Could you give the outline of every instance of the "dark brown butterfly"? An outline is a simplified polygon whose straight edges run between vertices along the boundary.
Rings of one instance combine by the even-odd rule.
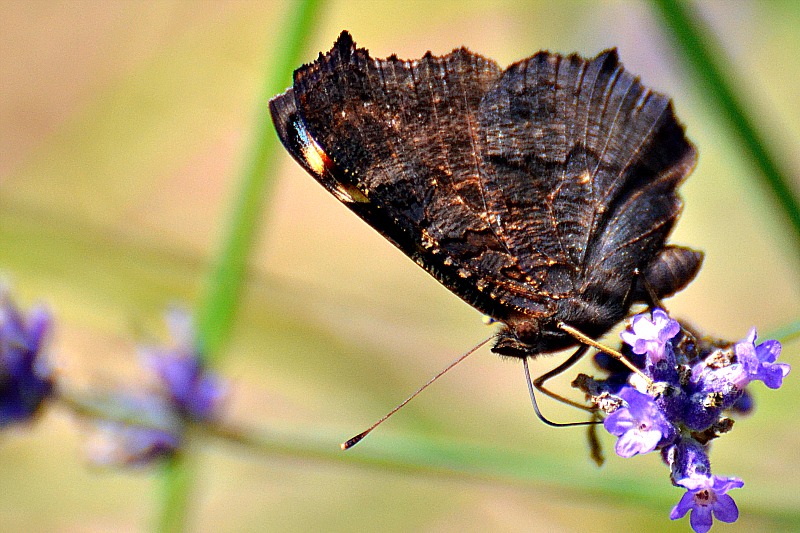
[[[595,339],[624,318],[633,302],[658,300],[681,289],[696,275],[702,260],[702,253],[665,243],[683,205],[675,190],[695,166],[696,153],[675,117],[669,99],[646,88],[620,64],[615,50],[605,51],[592,59],[541,52],[501,70],[494,62],[462,48],[439,58],[428,53],[420,60],[374,59],[344,31],[329,52],[294,72],[294,86],[270,101],[270,110],[281,141],[294,158],[330,192],[458,296],[504,325],[492,349],[498,354],[526,358],[576,345],[577,340],[560,326],[565,324]]]

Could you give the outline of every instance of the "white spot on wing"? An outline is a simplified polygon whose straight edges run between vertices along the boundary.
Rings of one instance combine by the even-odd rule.
[[[311,137],[306,137],[309,142],[303,144],[302,149],[302,155],[304,160],[310,169],[317,175],[322,175],[325,170],[325,161],[327,157],[321,147]]]

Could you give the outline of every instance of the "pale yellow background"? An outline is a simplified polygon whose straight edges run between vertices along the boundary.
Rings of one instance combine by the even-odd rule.
[[[266,106],[259,93],[274,44],[281,38],[288,5],[278,2],[156,1],[38,2],[0,1],[0,265],[24,305],[46,300],[59,319],[51,350],[63,376],[80,384],[137,382],[135,339],[160,334],[160,310],[174,300],[196,302],[232,195],[257,108]],[[328,439],[332,447],[373,421],[455,357],[489,334],[477,313],[438,284],[330,196],[283,153],[277,183],[252,264],[243,312],[221,369],[232,381],[230,415],[239,422]],[[502,361],[485,349],[415,401],[363,444],[381,448],[383,435],[411,439],[415,436],[526,453],[552,465],[551,482],[527,484],[469,480],[255,454],[213,443],[196,448],[200,483],[192,525],[195,531],[488,531],[550,531],[689,530],[688,520],[670,524],[667,513],[680,496],[656,456],[609,460],[601,471],[589,462],[582,431],[549,429],[533,420],[519,363]],[[723,338],[738,339],[754,324],[765,334],[800,318],[800,263],[788,228],[755,179],[755,172],[663,33],[647,4],[636,2],[398,2],[331,1],[304,57],[310,62],[346,28],[376,56],[418,57],[428,50],[441,55],[462,44],[505,65],[542,49],[591,55],[617,45],[623,62],[649,86],[669,94],[700,154],[699,166],[682,190],[687,205],[672,240],[706,251],[706,264],[696,282],[668,303],[672,312]],[[129,473],[86,468],[81,428],[64,409],[54,409],[34,426],[0,434],[0,531],[141,531],[150,527],[158,507],[158,482],[153,471]],[[719,1],[695,5],[733,62],[736,83],[778,157],[800,188],[800,60],[800,10],[794,2]],[[800,486],[797,376],[792,374],[778,393],[756,388],[758,412],[714,446],[714,473],[745,477],[747,487],[735,494],[744,515],[735,526],[716,525],[719,531],[776,530],[771,514],[798,513]],[[659,497],[660,505],[610,500],[595,490],[607,480],[634,479]],[[786,344],[783,359],[797,366],[800,343]],[[552,417],[574,417],[576,413],[548,403],[544,407]],[[556,362],[548,359],[535,367],[539,372]]]

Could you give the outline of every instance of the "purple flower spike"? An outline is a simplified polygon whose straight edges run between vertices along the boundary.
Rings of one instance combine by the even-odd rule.
[[[631,387],[626,386],[622,388],[617,395],[627,403],[627,407],[623,407],[610,414],[604,421],[605,429],[619,438],[615,446],[615,450],[619,456],[626,458],[653,451],[663,441],[668,441],[673,439],[675,435],[675,429],[667,420],[654,400],[647,395],[639,392]]]
[[[194,337],[189,316],[183,311],[173,310],[167,318],[173,336],[174,346],[170,348],[150,348],[142,350],[145,361],[159,377],[171,399],[183,415],[195,420],[208,420],[214,416],[224,393],[224,385],[220,379],[207,371],[201,361],[199,353],[193,344]]]
[[[730,523],[737,520],[739,512],[734,500],[727,493],[730,489],[741,488],[744,484],[742,480],[734,477],[726,478],[715,476],[694,475],[678,481],[678,485],[685,487],[687,491],[676,506],[671,510],[670,517],[673,520],[684,517],[691,509],[690,524],[696,533],[706,533],[711,529],[714,517],[723,522]]]
[[[757,337],[756,328],[752,328],[746,338],[735,345],[734,350],[738,360],[743,366],[751,382],[759,380],[764,382],[766,386],[772,389],[777,389],[783,384],[783,378],[790,373],[790,365],[786,363],[775,363],[781,351],[781,344],[775,340],[769,340],[756,346],[755,341]]]
[[[115,422],[100,423],[89,446],[89,458],[93,463],[103,466],[128,466],[143,467],[169,457],[180,448],[182,441],[182,424],[165,398],[150,396],[124,394],[117,397],[118,407],[121,411],[130,413],[134,423]]]
[[[117,423],[106,423],[100,427],[90,446],[89,455],[91,461],[100,466],[119,466],[144,467],[172,456],[181,447],[181,437],[178,433],[165,430]]]
[[[44,308],[38,307],[31,310],[27,317],[22,315],[10,299],[4,288],[0,287],[0,428],[16,422],[23,422],[31,419],[38,411],[42,403],[53,391],[52,372],[42,352],[45,340],[52,323],[50,315]]]
[[[662,309],[657,308],[652,311],[652,321],[648,318],[647,314],[641,314],[634,316],[631,325],[619,335],[623,341],[631,346],[634,353],[639,354],[648,354],[648,358],[653,362],[663,359],[666,343],[680,332],[680,325],[677,321],[670,319],[667,313]]]

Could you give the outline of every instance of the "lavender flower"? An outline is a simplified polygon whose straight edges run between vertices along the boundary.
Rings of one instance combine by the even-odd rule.
[[[194,344],[194,333],[190,316],[182,310],[172,310],[166,317],[173,341],[167,346],[149,346],[141,350],[142,360],[159,378],[159,389],[150,394],[128,397],[120,395],[117,400],[124,411],[131,413],[134,420],[128,423],[110,423],[102,426],[102,436],[92,455],[95,461],[104,464],[122,464],[130,466],[141,466],[169,456],[177,452],[183,444],[186,428],[189,423],[211,421],[218,413],[224,391],[221,379],[207,371]]]
[[[667,441],[675,437],[675,428],[667,420],[654,400],[649,396],[639,392],[631,387],[625,386],[616,394],[626,402],[627,406],[616,410],[606,417],[604,424],[605,429],[614,435],[619,437],[615,447],[617,454],[625,458],[654,451],[661,441]]]
[[[672,483],[688,490],[670,514],[672,519],[681,518],[691,511],[690,523],[696,532],[704,533],[710,529],[714,517],[724,522],[734,522],[738,517],[738,509],[727,491],[744,485],[739,478],[724,478],[712,475],[709,456],[710,443],[733,427],[732,414],[752,411],[752,398],[745,389],[751,381],[763,381],[769,388],[778,389],[790,370],[789,364],[776,362],[781,350],[780,342],[771,340],[756,345],[756,329],[752,329],[745,339],[735,344],[696,336],[690,329],[673,320],[661,309],[654,309],[651,315],[637,314],[620,338],[631,348],[624,347],[623,352],[648,379],[633,379],[631,372],[609,358],[596,357],[597,365],[609,375],[606,379],[596,379],[585,376],[572,382],[591,398],[597,409],[607,412],[604,428],[617,437],[616,453],[624,458],[660,449],[663,458],[670,467]],[[631,352],[645,360],[635,360]]]
[[[683,517],[691,510],[690,524],[697,533],[705,533],[712,527],[713,515],[723,522],[734,522],[738,517],[738,510],[732,498],[725,494],[729,489],[743,487],[743,482],[737,478],[722,478],[711,474],[708,446],[702,444],[693,438],[684,435],[673,445],[666,448],[662,451],[665,461],[669,464],[674,485],[683,487],[688,490],[671,512],[670,517],[673,520]]]
[[[173,340],[172,347],[150,347],[142,349],[142,355],[146,365],[158,375],[165,390],[180,413],[184,416],[196,421],[210,420],[215,415],[224,393],[223,383],[214,375],[207,372],[194,345],[194,333],[190,317],[184,310],[172,310],[167,317]]]
[[[52,371],[42,353],[47,335],[51,327],[52,321],[49,313],[42,307],[36,307],[30,311],[27,317],[23,316],[10,299],[5,289],[0,288],[0,429],[16,422],[23,422],[31,419],[38,411],[44,400],[53,393]]]
[[[777,340],[769,340],[755,346],[757,334],[756,328],[752,328],[746,338],[735,345],[734,350],[738,361],[743,367],[750,381],[763,381],[768,388],[777,389],[782,385],[783,379],[790,371],[790,364],[775,362],[780,354],[781,346]]]
[[[134,394],[116,396],[117,409],[127,414],[128,422],[109,421],[100,423],[89,447],[89,456],[94,463],[102,466],[121,465],[138,467],[145,466],[170,456],[180,448],[182,441],[183,423],[165,399],[157,396]]]
[[[773,339],[755,346],[756,331],[754,327],[745,339],[736,343],[732,348],[718,348],[694,365],[691,374],[693,400],[686,409],[684,419],[686,426],[693,430],[702,431],[715,423],[723,410],[743,411],[752,409],[752,398],[746,392],[745,388],[753,381],[763,381],[769,388],[776,389],[782,385],[783,379],[790,371],[790,364],[775,362],[781,351],[781,344]]]
[[[635,354],[647,354],[649,359],[655,362],[661,360],[664,356],[664,351],[668,341],[677,335],[680,330],[680,325],[677,321],[670,319],[667,313],[662,309],[657,308],[652,311],[652,320],[648,319],[645,313],[634,316],[630,326],[619,335],[623,341],[631,346]]]
[[[696,533],[706,533],[712,527],[713,517],[723,522],[731,523],[737,520],[739,512],[733,498],[726,493],[730,490],[736,488],[741,488],[744,484],[742,480],[734,477],[726,478],[715,476],[694,475],[677,481],[677,484],[688,490],[672,510],[669,517],[673,520],[681,518],[691,511],[690,524]]]

